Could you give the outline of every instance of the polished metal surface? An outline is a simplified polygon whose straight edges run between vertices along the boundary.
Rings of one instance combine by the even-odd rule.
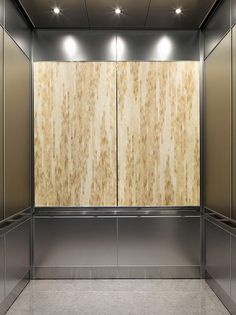
[[[192,218],[164,218],[119,218],[119,231],[118,254],[118,266],[136,266],[140,265],[149,266],[200,266],[200,217]]]
[[[81,217],[88,216],[97,217],[101,216],[122,217],[132,216],[133,217],[137,216],[138,217],[167,216],[179,217],[200,216],[200,209],[198,206],[194,207],[168,207],[162,206],[164,207],[35,207],[35,213],[36,217],[51,217],[49,216],[58,217]]]
[[[0,25],[4,27],[4,23],[5,9],[5,0],[0,0]]]
[[[3,89],[4,85],[4,63],[3,58],[4,54],[3,45],[3,29],[0,25],[0,221],[3,219],[4,215],[4,93]]]
[[[205,118],[206,122],[205,137],[205,207],[206,207],[230,217],[230,103],[231,81],[231,37],[229,33],[207,58],[205,62]]]
[[[207,221],[206,224],[206,270],[210,275],[230,297],[230,249],[231,251],[230,244],[230,234],[219,227],[213,223]]]
[[[233,26],[236,22],[236,0],[231,0],[231,25]]]
[[[117,38],[117,61],[131,61],[135,60],[150,61],[167,60],[165,61],[186,60],[200,60],[199,51],[199,33],[196,31],[119,31]]]
[[[45,219],[35,218],[34,263],[36,267],[43,266],[51,267],[70,266],[116,266],[117,262],[117,218],[107,218],[95,219],[91,218],[78,219],[60,218],[56,219],[44,218]]]
[[[5,27],[7,31],[14,40],[28,57],[30,57],[31,49],[31,31],[30,26],[20,12],[14,1],[15,0],[5,0]]]
[[[236,236],[231,236],[231,296],[232,300],[236,303]]]
[[[204,31],[205,35],[205,57],[207,57],[220,41],[230,28],[230,0],[223,0],[215,12],[211,17]]]
[[[71,31],[63,30],[43,30],[41,31],[34,31],[34,43],[33,47],[34,52],[33,61],[69,61],[73,60],[82,61],[90,61],[94,60],[99,61],[116,61],[116,33],[113,31],[89,31],[69,30]],[[71,51],[70,46],[74,47]]]
[[[139,60],[143,61],[170,60],[199,60],[199,52],[198,31],[121,31],[117,32],[113,31],[106,31],[52,30],[39,30],[34,32],[34,55],[33,57],[34,61],[69,61],[73,60],[80,61],[126,61]],[[166,51],[165,45],[168,46]]]
[[[5,252],[4,237],[0,237],[0,305],[3,302],[5,294],[4,290],[5,272]]]
[[[5,235],[6,243],[6,288],[6,296],[10,294],[21,280],[26,276],[30,269],[30,221],[28,220],[17,227],[10,231]]]
[[[5,216],[7,217],[12,215],[29,207],[30,205],[30,180],[29,176],[30,166],[30,84],[30,62],[10,37],[6,33],[5,38],[5,119],[6,123],[5,128]]]
[[[34,240],[34,278],[39,279],[50,278],[54,279],[60,278],[153,278],[179,277],[194,278],[200,278],[200,217],[191,215],[184,217],[180,216],[169,216],[157,217],[107,217],[103,216],[95,218],[91,217],[42,217],[38,216],[34,218],[35,223]]]
[[[205,17],[216,0],[182,0],[180,4],[174,0],[144,0],[140,1],[134,0],[121,0],[118,2],[114,0],[69,0],[58,0],[56,3],[52,0],[39,0],[35,1],[29,0],[20,0],[21,4],[32,20],[36,28],[90,28],[137,28],[176,29],[198,29]],[[53,15],[53,9],[56,5],[61,9],[61,13],[57,16]],[[122,10],[122,14],[118,16],[114,16],[114,10],[118,5]],[[175,16],[175,10],[179,5],[183,10],[183,14],[179,16]]]
[[[235,25],[232,29],[232,86],[232,138],[233,139],[232,144],[232,212],[231,214],[234,220],[236,220],[236,140],[235,142],[236,136],[236,27]],[[235,2],[235,7],[236,5],[236,0]]]

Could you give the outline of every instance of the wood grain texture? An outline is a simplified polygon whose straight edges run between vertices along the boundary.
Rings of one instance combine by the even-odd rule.
[[[199,62],[120,62],[118,66],[118,122],[118,153],[119,205],[124,206],[185,206],[200,205],[200,149],[199,144],[200,140],[199,123]]]
[[[35,121],[35,190],[36,206],[105,206],[116,205],[116,63],[96,62],[41,62],[34,64]]]

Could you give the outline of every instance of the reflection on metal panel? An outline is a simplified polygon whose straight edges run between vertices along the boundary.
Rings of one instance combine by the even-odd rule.
[[[4,254],[4,237],[1,237],[0,240],[0,304],[3,301],[4,297],[4,277],[5,271]]]
[[[31,31],[30,27],[23,16],[20,12],[13,0],[5,0],[5,26],[10,35],[24,52],[28,57],[30,57],[31,51]]]
[[[4,25],[4,15],[5,11],[4,13],[5,4],[5,0],[0,0],[0,23],[3,27]]]
[[[55,30],[38,30],[34,32],[34,61],[69,61],[73,60],[80,61],[114,61],[116,60],[121,61],[144,60],[142,61],[173,60],[199,60],[198,31],[122,31],[118,32],[112,31],[97,31]]]
[[[48,219],[41,219],[35,218],[35,246],[34,250],[35,254],[35,267],[44,267],[87,266],[115,266],[117,263],[117,241],[116,218],[98,219],[87,218],[79,219],[60,218]]]
[[[161,265],[164,266],[183,266],[200,265],[200,218],[192,218],[187,218],[129,218],[119,219],[118,264],[127,266],[131,265],[136,266],[140,265],[153,266]]]
[[[206,27],[205,32],[205,57],[209,54],[220,41],[222,38],[230,28],[230,0],[224,0],[217,9],[215,13],[212,16]]]
[[[4,110],[3,89],[3,40],[3,29],[4,28],[0,27],[0,222],[3,218],[4,213],[4,209],[3,198],[4,198],[3,193],[4,195],[3,189],[4,177],[3,179],[4,171],[4,161],[3,163],[4,157],[4,150],[3,152],[4,144]]]
[[[26,221],[26,222],[22,224],[6,234],[6,292],[6,296],[10,293],[25,276],[30,268],[30,221]]]
[[[231,239],[231,297],[236,304],[236,236],[232,236]]]
[[[30,203],[30,189],[29,172],[30,164],[29,160],[30,156],[30,151],[29,147],[30,143],[30,126],[29,122],[30,118],[30,62],[21,51],[9,36],[5,34],[5,117],[6,121],[5,138],[5,147],[6,167],[5,172],[6,176],[5,181],[5,187],[6,191],[5,196],[5,215],[9,216],[14,214],[29,207]]]
[[[230,234],[220,228],[214,224],[207,221],[206,224],[206,270],[214,280],[218,282],[218,283],[227,294],[230,295]]]
[[[220,43],[206,60],[205,65],[205,77],[206,83],[205,87],[206,101],[206,159],[205,166],[206,172],[205,195],[206,207],[219,212],[226,216],[230,216],[230,56],[231,38],[229,33],[221,43]]]
[[[154,61],[165,60],[169,61],[184,60],[199,60],[198,31],[119,31],[117,39],[117,57],[118,61],[134,61],[138,60],[147,61]]]
[[[112,31],[99,31],[57,30],[39,30],[34,32],[34,61],[69,61],[73,60],[80,61],[116,61],[116,34]]]
[[[231,0],[231,25],[234,25],[236,22],[236,0]]]
[[[232,103],[232,125],[233,123],[232,130],[232,139],[233,137],[232,146],[232,165],[233,163],[232,172],[232,216],[236,221],[236,25],[232,30],[232,86],[232,98],[233,96]],[[235,8],[236,6],[236,0],[235,2]]]

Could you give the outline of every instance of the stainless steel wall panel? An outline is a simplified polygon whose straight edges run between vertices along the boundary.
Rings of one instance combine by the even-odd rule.
[[[233,26],[236,22],[236,0],[231,0],[231,25]]]
[[[150,31],[122,31],[118,32],[117,41],[117,61],[134,61],[136,60],[149,61],[168,60],[166,61],[179,60],[200,60],[199,51],[199,39],[198,41],[199,33],[196,31]]]
[[[5,0],[0,0],[0,23],[4,28],[4,23],[5,9]]]
[[[116,34],[112,31],[92,31],[70,30],[36,30],[34,33],[34,55],[33,57],[34,61],[70,61],[74,60],[79,61],[90,61],[94,60],[99,61],[116,61]]]
[[[10,35],[24,52],[29,58],[31,54],[31,40],[32,34],[30,26],[25,19],[21,13],[13,0],[5,0],[5,27],[8,32]]]
[[[200,218],[196,217],[180,218],[163,217],[161,218],[119,218],[119,231],[118,254],[118,265],[121,266],[176,266],[195,266],[200,265]]]
[[[230,297],[230,234],[219,227],[213,223],[206,221],[206,270],[210,275],[220,286]]]
[[[112,61],[141,60],[145,61],[160,60],[199,60],[199,44],[197,31],[122,31],[118,32],[112,31],[89,31],[67,30],[36,30],[34,33],[34,61],[69,61],[73,60],[82,61],[89,61],[93,60],[102,61]]]
[[[34,262],[36,267],[67,267],[83,266],[87,267],[92,266],[116,266],[117,262],[117,223],[116,218],[106,218],[102,219],[84,218],[80,219],[74,218],[53,218],[49,219],[45,218],[35,218]]]
[[[3,47],[3,29],[0,25],[0,221],[3,219],[4,215],[4,92],[3,90],[4,84],[3,55],[4,52]]]
[[[231,81],[230,77],[231,55],[231,38],[229,33],[208,57],[205,62],[205,134],[205,206],[226,216],[230,216],[230,101]]]
[[[236,303],[236,236],[231,236],[231,296],[232,300]]]
[[[232,86],[232,136],[232,140],[233,138],[232,145],[232,214],[232,218],[236,220],[236,26],[234,26],[232,30]]]
[[[230,0],[223,0],[216,10],[214,14],[213,14],[208,22],[204,32],[205,34],[205,57],[209,55],[212,50],[213,50],[223,37],[230,28]]]
[[[30,177],[29,173],[30,169],[30,62],[10,37],[6,33],[5,38],[5,122],[5,213],[6,217],[10,216],[29,207],[30,205]]]
[[[12,230],[6,234],[5,239],[6,237],[6,296],[10,294],[11,292],[26,275],[30,269],[30,221],[28,220],[22,224]]]
[[[4,237],[1,237],[0,240],[0,305],[3,302],[4,298],[4,290],[5,272],[5,258],[4,241]]]

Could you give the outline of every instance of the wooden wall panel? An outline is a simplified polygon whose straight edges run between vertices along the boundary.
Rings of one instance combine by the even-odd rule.
[[[35,120],[35,190],[36,206],[105,206],[116,205],[116,67],[115,63],[97,62],[84,63],[76,62],[42,62],[34,64]]]
[[[119,205],[128,206],[184,206],[199,205],[200,201],[200,154],[199,143],[200,139],[199,124],[199,62],[123,62],[118,64],[118,84],[119,88],[118,97],[118,123],[118,153]]]

